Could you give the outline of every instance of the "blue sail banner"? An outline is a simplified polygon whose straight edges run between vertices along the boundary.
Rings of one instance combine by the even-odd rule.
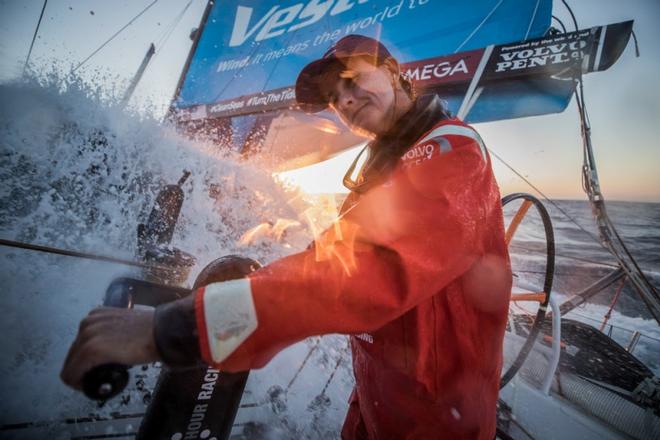
[[[468,2],[453,2],[434,0],[316,0],[298,1],[220,0],[213,3],[174,106],[180,109],[219,104],[216,113],[234,109],[237,115],[249,112],[231,108],[242,104],[231,101],[241,96],[253,96],[253,104],[273,104],[274,108],[278,102],[290,102],[293,84],[302,67],[323,54],[333,42],[349,34],[361,34],[377,38],[385,44],[399,61],[404,63],[481,48],[491,44],[502,44],[534,38],[545,34],[550,25],[552,0],[472,0]]]

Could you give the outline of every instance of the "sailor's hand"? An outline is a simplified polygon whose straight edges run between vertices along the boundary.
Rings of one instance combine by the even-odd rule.
[[[124,309],[108,307],[100,307],[91,311],[89,315],[81,321],[77,337],[70,348],[60,375],[64,383],[78,390],[82,389],[82,380],[85,373],[97,366],[109,363],[115,363],[129,366],[161,360],[154,341],[153,330],[154,313],[153,309]]]

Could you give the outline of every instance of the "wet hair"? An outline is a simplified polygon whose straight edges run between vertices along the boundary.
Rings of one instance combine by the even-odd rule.
[[[379,64],[377,64],[378,67],[384,65],[388,64],[388,62],[395,64],[399,72],[398,81],[402,89],[413,102],[417,97],[417,92],[410,78],[404,74],[400,70],[400,66],[398,62],[395,58],[391,57],[385,59]]]
[[[406,93],[413,102],[417,97],[417,92],[411,80],[407,76],[400,72],[399,78],[399,82],[402,88]]]

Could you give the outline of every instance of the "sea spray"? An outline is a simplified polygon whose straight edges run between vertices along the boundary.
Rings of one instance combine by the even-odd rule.
[[[138,224],[146,220],[157,193],[164,185],[176,183],[185,169],[192,174],[183,186],[185,201],[171,244],[195,256],[197,261],[188,283],[211,260],[227,254],[241,254],[266,262],[303,248],[313,238],[305,227],[290,228],[282,241],[266,236],[251,243],[239,242],[246,231],[263,222],[275,223],[278,219],[297,220],[301,207],[300,194],[294,189],[281,187],[269,171],[250,166],[228,150],[201,139],[190,140],[151,115],[123,109],[116,97],[122,95],[84,81],[74,75],[52,74],[26,77],[0,87],[0,237],[20,241],[130,259],[135,257]],[[60,382],[58,374],[81,317],[100,303],[105,288],[116,276],[140,276],[139,272],[129,267],[2,247],[0,254],[2,295],[0,305],[4,313],[1,326],[3,356],[0,362],[0,394],[13,398],[0,400],[0,425],[33,422],[51,422],[52,438],[69,438],[71,430],[61,423],[64,418],[97,415],[109,418],[114,411],[140,414],[148,394],[136,391],[136,382],[120,397],[100,408]],[[259,399],[278,377],[270,375],[262,383],[256,378],[245,393]],[[273,426],[298,432],[295,414],[284,413],[271,420]],[[146,373],[136,368],[131,379],[152,389],[158,369],[152,367]],[[329,421],[326,429],[336,433],[341,425],[341,414]],[[336,401],[344,403],[353,383],[346,385],[344,395]],[[350,382],[350,366],[344,368],[346,380]],[[319,376],[320,387],[327,380]],[[295,210],[288,202],[296,200]]]
[[[285,202],[296,196],[278,186],[268,171],[257,169],[239,161],[229,150],[198,139],[194,141],[180,136],[172,127],[162,124],[154,118],[124,111],[115,101],[102,97],[79,80],[58,81],[50,76],[46,82],[29,79],[0,86],[0,177],[3,182],[0,198],[0,232],[5,238],[88,251],[121,253],[126,257],[134,254],[136,225],[144,220],[159,189],[178,180],[184,169],[193,173],[184,186],[186,197],[175,241],[188,252],[210,258],[228,252],[251,252],[246,248],[237,249],[236,242],[246,230],[262,222],[298,216]],[[261,245],[255,257],[268,260],[281,255],[284,248],[264,250]]]

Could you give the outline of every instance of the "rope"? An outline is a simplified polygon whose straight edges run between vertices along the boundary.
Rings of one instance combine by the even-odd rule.
[[[108,262],[146,269],[173,270],[174,268],[166,266],[149,264],[113,257],[70,250],[32,244],[10,240],[0,239],[0,245],[10,247],[36,251],[59,255]]]
[[[584,96],[584,87],[582,79],[582,71],[578,69],[578,76],[575,80],[578,85],[575,95],[580,117],[581,134],[583,139],[583,149],[584,161],[582,169],[582,185],[594,209],[601,204],[602,210],[596,217],[603,236],[603,241],[608,241],[600,243],[619,261],[621,267],[631,279],[632,284],[655,319],[660,323],[660,317],[654,310],[653,305],[643,292],[644,288],[648,289],[652,300],[656,301],[656,308],[660,302],[660,293],[648,279],[635,260],[625,244],[605,210],[604,199],[600,191],[590,138],[591,126]],[[578,26],[574,14],[566,2],[562,0],[572,18],[577,31]],[[624,259],[620,250],[615,247],[617,243],[628,258],[629,262]],[[610,233],[614,235],[615,240],[611,240]],[[641,278],[641,287],[637,277]],[[632,263],[633,269],[627,266]],[[638,48],[636,44],[636,53]]]
[[[324,395],[328,387],[335,375],[344,359],[344,355],[348,354],[347,352],[348,348],[347,344],[341,351],[336,363],[336,364],[330,376],[327,380],[320,394],[321,396]]]
[[[561,27],[563,32],[563,33],[567,33],[566,27],[565,26],[563,22],[557,16],[553,15],[552,14],[552,19],[556,20]]]
[[[562,0],[562,2],[567,9],[571,17],[575,27],[576,32],[578,30],[578,26],[576,18],[572,10],[568,4],[567,4],[566,0]]]
[[[638,41],[634,30],[632,30],[632,34],[634,42],[635,48],[636,57],[638,58],[640,57],[640,53],[639,48]]]
[[[150,4],[134,17],[125,25],[114,34],[86,58],[75,67],[72,71],[74,72],[83,65],[90,59],[94,56],[129,26],[149,9],[159,0],[153,0]]]
[[[539,270],[523,269],[513,269],[513,276],[519,278],[517,274],[519,273],[530,274],[539,274],[541,275],[547,273],[544,271]],[[558,277],[574,277],[576,274],[573,272],[559,272],[555,271],[554,275]]]
[[[616,304],[625,284],[626,278],[625,276],[616,292],[607,312],[604,316],[604,319],[599,330],[602,332],[607,324],[611,316],[611,314],[615,305]]]
[[[44,2],[39,18],[33,37],[30,46],[26,59],[23,69],[23,74],[25,74],[29,61],[31,54],[40,26],[45,10],[47,4],[47,0],[44,0]]]
[[[597,243],[606,249],[599,239],[592,233],[588,231],[574,219],[563,209],[556,203],[546,195],[537,187],[533,184],[526,178],[506,162],[490,148],[487,148],[489,152],[494,156],[504,165],[508,168],[519,177],[533,189],[556,208],[568,219],[573,223],[580,229],[588,235]]]
[[[601,262],[591,259],[564,254],[559,253],[555,253],[555,255],[561,257],[578,261],[582,261],[596,265],[600,265],[615,268],[619,267],[618,265],[614,264]],[[513,244],[509,246],[512,248],[517,249],[529,252],[537,251],[517,244]]]
[[[188,9],[191,5],[194,0],[189,0],[188,2],[171,23],[165,29],[163,33],[159,39],[156,44],[157,50],[156,57],[160,52],[161,47],[165,45],[183,17]]]
[[[55,420],[51,419],[47,420],[16,423],[11,423],[0,425],[0,432],[5,431],[24,429],[47,427],[51,427],[57,424],[65,424],[69,425],[90,422],[97,422],[119,420],[133,418],[142,418],[146,413],[134,413],[122,414],[113,412],[108,415],[92,414],[85,417],[72,417],[59,420]],[[126,434],[122,434],[122,436],[130,436],[135,434],[127,433]],[[107,438],[105,435],[101,438]]]
[[[576,312],[574,308],[570,313],[571,317],[576,316],[581,318],[585,320],[591,321],[597,323],[601,321],[592,317]],[[639,330],[633,330],[629,328],[611,324],[607,325],[612,329],[618,329],[629,333],[633,333]],[[660,338],[653,337],[646,334],[642,334],[642,338],[648,339],[655,342],[660,342]],[[567,313],[566,315],[562,315],[562,319],[565,318],[570,318]],[[580,307],[581,310],[583,307]]]
[[[660,300],[660,294],[653,284],[650,282],[635,260],[622,239],[616,229],[612,228],[615,235],[620,244],[631,261],[634,267],[650,289],[655,294],[656,298]]]

